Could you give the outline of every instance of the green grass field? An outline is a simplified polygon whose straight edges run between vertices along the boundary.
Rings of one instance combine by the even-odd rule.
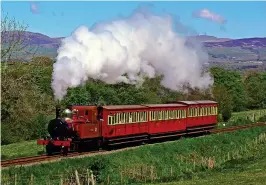
[[[196,181],[202,182],[210,180],[209,174],[218,177],[212,179],[218,182],[217,183],[221,182],[224,175],[230,176],[230,173],[236,173],[245,180],[248,173],[253,170],[255,174],[260,172],[253,169],[260,169],[263,157],[266,157],[266,127],[259,127],[228,133],[223,133],[201,137],[180,139],[180,140],[143,146],[111,154],[77,159],[68,159],[57,162],[26,167],[6,169],[2,170],[3,184],[7,182],[14,182],[14,177],[16,173],[18,183],[29,183],[32,174],[34,178],[32,184],[47,184],[48,180],[52,184],[59,184],[61,178],[69,181],[74,178],[74,170],[79,172],[81,181],[84,181],[87,169],[91,169],[97,177],[99,183],[110,184],[120,184],[151,183],[174,182],[178,181],[186,183],[191,183],[192,178]],[[234,182],[232,178],[227,180],[229,184]]]
[[[166,183],[153,183],[149,185],[195,185],[193,184],[202,185],[226,185],[224,184],[245,185],[247,184],[252,185],[265,185],[266,179],[266,146],[264,148],[259,155],[246,159],[241,159],[234,162],[234,164],[226,168],[212,171],[208,172],[204,172],[193,176],[191,180],[185,180],[177,181]]]

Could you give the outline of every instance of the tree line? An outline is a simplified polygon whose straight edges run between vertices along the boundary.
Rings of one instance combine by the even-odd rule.
[[[187,92],[174,91],[163,87],[160,83],[162,76],[158,76],[155,78],[145,80],[141,87],[122,83],[111,85],[95,80],[91,79],[83,86],[75,88],[69,89],[67,95],[60,103],[62,107],[73,104],[84,105],[95,105],[100,104],[104,105],[117,104],[147,104],[164,103],[179,100],[201,100],[206,99],[218,101],[219,107],[219,113],[222,113],[225,122],[229,119],[232,111],[240,111],[252,109],[260,109],[266,107],[266,72],[250,71],[242,74],[237,71],[232,71],[217,67],[214,67],[209,70],[214,79],[214,83],[212,87],[204,90],[194,89],[187,87]],[[8,62],[7,67],[2,66],[1,100],[2,144],[6,144],[24,140],[36,139],[46,134],[46,126],[49,120],[55,117],[55,107],[58,102],[54,101],[53,92],[51,86],[53,65],[54,61],[47,57],[34,57],[31,62]]]

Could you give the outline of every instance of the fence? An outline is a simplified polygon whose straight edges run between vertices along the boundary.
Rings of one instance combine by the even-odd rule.
[[[201,156],[195,152],[189,155],[175,155],[177,162],[178,160],[178,165],[167,168],[162,168],[151,165],[140,165],[132,167],[123,168],[119,168],[119,174],[110,173],[100,180],[98,178],[91,170],[86,170],[86,173],[82,172],[75,171],[67,176],[60,174],[48,178],[36,177],[32,174],[27,177],[22,177],[15,174],[14,176],[2,176],[2,185],[17,185],[21,184],[34,185],[39,184],[52,185],[56,184],[61,185],[77,185],[116,184],[128,184],[132,183],[163,182],[168,181],[177,180],[185,176],[191,176],[188,178],[193,178],[193,173],[200,171],[212,169],[221,167],[222,164],[233,159],[239,159],[254,156],[259,154],[261,147],[265,148],[266,138],[266,133],[262,133],[257,137],[255,139],[248,142],[242,146],[236,147],[229,152],[222,152],[216,156]],[[97,179],[99,181],[96,183]]]

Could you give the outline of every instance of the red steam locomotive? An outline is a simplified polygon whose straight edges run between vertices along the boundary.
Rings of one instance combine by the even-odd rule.
[[[47,154],[51,155],[56,152],[62,152],[66,155],[68,151],[83,151],[92,147],[100,148],[104,147],[135,142],[148,142],[155,139],[180,136],[183,135],[200,132],[205,133],[214,128],[217,123],[217,102],[206,100],[201,101],[178,101],[165,104],[126,105],[92,106],[68,106],[62,113],[62,117],[60,117],[60,109],[57,108],[56,113],[56,118],[50,121],[48,125],[49,138],[45,138],[37,141],[37,144],[42,145],[46,145]]]

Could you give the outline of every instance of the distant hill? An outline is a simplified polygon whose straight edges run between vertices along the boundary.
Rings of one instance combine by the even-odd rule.
[[[206,41],[204,42],[204,46],[207,47],[235,47],[248,48],[252,48],[254,49],[266,47],[266,38],[246,38],[242,39],[237,39],[231,40],[233,39],[221,41],[216,40],[218,41],[215,42],[211,41],[212,42]]]
[[[203,35],[199,35],[195,36],[191,36],[187,38],[190,39],[196,40],[202,42],[210,42],[208,43],[215,42],[222,42],[232,40],[229,38],[218,38],[213,36]]]
[[[201,42],[207,52],[208,52],[210,61],[218,62],[221,61],[236,61],[259,60],[266,60],[266,38],[250,38],[238,39],[222,38],[218,38],[213,36],[205,35],[199,35],[193,36],[188,37],[188,41],[192,41],[195,40]],[[39,47],[37,55],[45,55],[50,57],[55,58],[57,54],[57,50],[60,45],[60,41],[65,37],[56,38],[52,38],[46,35],[39,33],[28,32],[24,32],[24,37],[28,39],[28,44],[34,47],[38,46]],[[25,55],[25,58],[29,59],[27,55]]]

